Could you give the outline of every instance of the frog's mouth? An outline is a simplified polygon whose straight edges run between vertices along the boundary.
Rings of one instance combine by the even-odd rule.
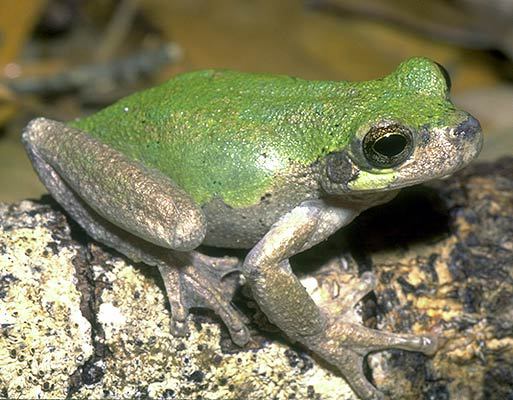
[[[455,127],[444,127],[432,128],[428,131],[424,131],[415,137],[415,146],[409,158],[401,164],[393,168],[379,169],[359,170],[347,184],[347,189],[352,192],[371,192],[396,189],[435,179],[446,178],[467,165],[479,155],[483,142],[481,127],[478,121],[473,117],[467,114],[466,118]]]

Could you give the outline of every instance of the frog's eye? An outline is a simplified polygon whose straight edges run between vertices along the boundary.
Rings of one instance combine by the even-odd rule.
[[[399,125],[391,125],[371,128],[365,136],[363,140],[363,152],[366,159],[373,167],[380,168],[391,168],[400,165],[409,158],[413,150],[413,136],[409,129]]]
[[[440,64],[435,62],[435,64],[439,67],[440,71],[444,78],[446,83],[447,88],[450,92],[452,84],[450,76],[447,70]]]

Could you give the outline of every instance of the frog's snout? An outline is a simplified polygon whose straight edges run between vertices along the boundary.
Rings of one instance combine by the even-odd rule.
[[[482,130],[479,121],[470,115],[456,127],[453,132],[454,137],[460,139],[465,140],[471,142],[476,140],[480,140],[481,132]]]
[[[467,113],[463,120],[452,129],[446,131],[449,135],[447,144],[451,144],[454,148],[455,153],[453,160],[459,160],[458,169],[467,164],[477,157],[482,148],[483,142],[483,138],[481,126],[478,120]]]

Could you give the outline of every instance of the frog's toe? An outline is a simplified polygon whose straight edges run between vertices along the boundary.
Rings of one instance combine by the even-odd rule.
[[[354,353],[349,353],[344,357],[346,361],[343,365],[339,366],[339,368],[352,388],[362,399],[369,400],[381,400],[385,398],[383,393],[380,391],[368,381],[363,370],[364,357]]]
[[[345,322],[339,318],[328,318],[328,322],[325,330],[317,335],[304,339],[303,343],[313,351],[338,368],[356,393],[364,400],[383,399],[383,394],[368,381],[363,371],[363,365],[367,354],[374,351],[388,349],[401,349],[413,351],[419,351],[430,355],[436,350],[437,342],[434,337],[427,335],[398,334],[371,329],[358,324]]]
[[[345,347],[349,347],[363,356],[370,352],[374,351],[390,349],[401,349],[411,351],[418,351],[430,355],[437,351],[437,340],[435,336],[431,335],[424,335],[402,334],[376,330],[358,324],[338,322],[340,323],[334,323],[332,327],[328,330],[331,337],[337,337],[341,339],[341,345]]]
[[[233,276],[230,284],[228,277],[224,278],[219,278],[214,274],[208,274],[194,266],[189,266],[183,270],[183,278],[184,286],[188,293],[186,303],[189,308],[196,307],[208,308],[213,311],[221,318],[228,329],[233,341],[241,347],[249,341],[249,332],[246,326],[247,318],[234,307],[231,302],[234,292],[238,284],[233,281]]]
[[[235,344],[242,346],[249,341],[249,331],[246,326],[248,319],[232,305],[231,301],[235,292],[242,285],[242,278],[239,272],[240,261],[235,258],[218,258],[206,256],[196,252],[191,252],[187,258],[182,259],[177,267],[162,265],[159,268],[165,284],[171,310],[171,329],[173,334],[182,336],[187,334],[187,316],[191,308],[206,308],[215,312],[222,320],[228,329]]]
[[[221,278],[233,272],[239,271],[241,267],[241,260],[236,257],[231,257],[227,256],[223,257],[212,257],[195,251],[190,253],[194,264],[195,265],[200,265],[205,266],[211,269]]]
[[[171,312],[171,322],[170,327],[173,334],[177,336],[185,336],[188,334],[188,330],[186,322],[188,315],[188,309],[185,305],[183,299],[183,291],[181,287],[181,282],[180,271],[176,268],[164,264],[158,265],[158,266],[166,288],[166,292],[170,306]]]
[[[351,324],[340,323],[342,324],[332,324],[324,331],[315,337],[310,338],[305,344],[312,350],[330,363],[338,368],[348,383],[359,397],[365,400],[380,400],[384,398],[384,394],[371,384],[365,375],[363,368],[367,351],[366,349],[368,343],[365,328],[361,327],[355,327]]]
[[[188,335],[189,332],[186,321],[175,319],[172,315],[170,329],[171,327],[171,333],[175,336],[183,337]]]

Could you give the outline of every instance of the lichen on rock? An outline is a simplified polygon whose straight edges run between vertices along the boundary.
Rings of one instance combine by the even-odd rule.
[[[80,310],[81,295],[75,285],[76,278],[73,260],[80,248],[69,239],[69,229],[62,215],[47,206],[42,206],[29,202],[23,202],[16,206],[0,205],[0,396],[10,398],[64,398],[67,394],[69,376],[92,355],[91,326]]]

